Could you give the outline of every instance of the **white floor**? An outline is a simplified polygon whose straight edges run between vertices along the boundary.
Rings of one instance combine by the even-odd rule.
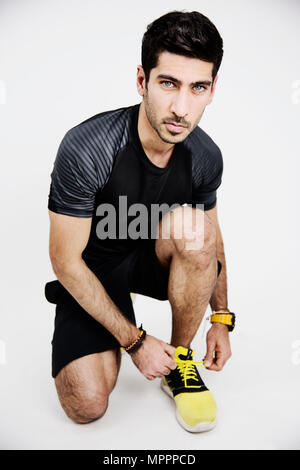
[[[232,338],[233,357],[221,373],[210,372],[201,368],[200,373],[215,396],[218,406],[218,423],[215,429],[207,433],[193,434],[187,432],[179,426],[175,418],[173,401],[160,390],[158,379],[152,382],[147,381],[138,371],[127,354],[122,354],[122,365],[117,384],[111,396],[108,411],[102,419],[86,425],[75,424],[66,417],[58,401],[53,381],[50,375],[50,344],[45,341],[50,334],[53,317],[52,305],[41,306],[40,325],[36,316],[36,332],[40,326],[41,335],[28,337],[25,314],[19,328],[24,330],[23,338],[20,331],[15,332],[15,339],[10,338],[10,346],[6,351],[6,363],[0,366],[1,379],[0,400],[0,449],[179,449],[300,449],[299,399],[300,393],[298,357],[286,340],[280,340],[280,334],[266,340],[264,327],[257,333],[247,320],[247,332],[241,320]],[[170,311],[168,302],[161,302],[137,295],[135,302],[136,317],[152,333],[167,341],[170,330]],[[205,351],[202,328],[198,333],[193,345],[196,351],[196,359],[201,360]],[[291,355],[287,356],[287,348]],[[45,322],[48,313],[49,319]]]

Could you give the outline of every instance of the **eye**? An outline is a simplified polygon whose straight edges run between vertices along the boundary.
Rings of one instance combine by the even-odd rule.
[[[201,85],[198,85],[193,88],[197,91],[201,91],[206,90],[206,87],[205,87]]]
[[[170,81],[161,81],[160,83],[165,85],[167,89],[168,88],[172,88],[170,87],[173,86],[173,83]],[[169,86],[170,84],[171,86]]]

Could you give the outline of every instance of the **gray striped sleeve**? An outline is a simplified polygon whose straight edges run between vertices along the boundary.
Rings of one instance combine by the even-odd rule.
[[[193,191],[192,204],[204,204],[204,210],[209,210],[215,207],[217,202],[217,190],[221,184],[223,172],[223,159],[222,154],[219,148],[211,138],[201,129],[197,127],[194,132],[190,135],[189,144],[193,150],[192,170],[193,180]]]
[[[54,212],[79,217],[90,217],[93,215],[95,196],[98,190],[102,188],[110,172],[110,167],[109,162],[102,161],[100,166],[96,167],[95,156],[95,144],[92,139],[86,138],[89,136],[81,135],[86,132],[83,129],[73,128],[66,133],[59,147],[54,164],[53,170],[51,174],[51,181],[50,192],[48,198],[48,208]]]
[[[221,184],[222,180],[223,168],[223,160],[222,155],[220,150],[216,147],[212,153],[203,155],[202,179],[196,177],[197,172],[195,170],[195,184],[193,194],[193,203],[200,203],[204,204],[204,210],[209,210],[215,207],[217,202],[217,190]],[[199,177],[199,173],[197,176]]]

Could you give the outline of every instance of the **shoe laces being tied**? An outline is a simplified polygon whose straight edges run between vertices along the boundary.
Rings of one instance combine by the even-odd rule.
[[[196,368],[196,364],[200,364],[201,367],[205,367],[203,361],[196,361],[189,358],[193,355],[194,351],[191,351],[186,359],[183,360],[178,357],[176,358],[176,362],[180,375],[184,382],[185,387],[187,387],[192,386],[187,384],[187,381],[190,379],[199,382],[199,377],[198,372]],[[203,385],[198,385],[199,389]],[[197,385],[192,385],[193,387],[197,387]]]

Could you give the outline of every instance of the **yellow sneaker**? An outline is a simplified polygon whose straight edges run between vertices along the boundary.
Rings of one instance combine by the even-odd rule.
[[[169,375],[164,376],[161,381],[161,387],[164,392],[174,399],[176,406],[176,417],[180,425],[189,432],[201,432],[210,430],[215,426],[216,422],[217,407],[213,396],[203,382],[197,369],[196,364],[203,364],[203,361],[193,361],[194,351],[180,346],[176,348],[175,357],[175,361],[177,365],[176,369],[172,370]]]

